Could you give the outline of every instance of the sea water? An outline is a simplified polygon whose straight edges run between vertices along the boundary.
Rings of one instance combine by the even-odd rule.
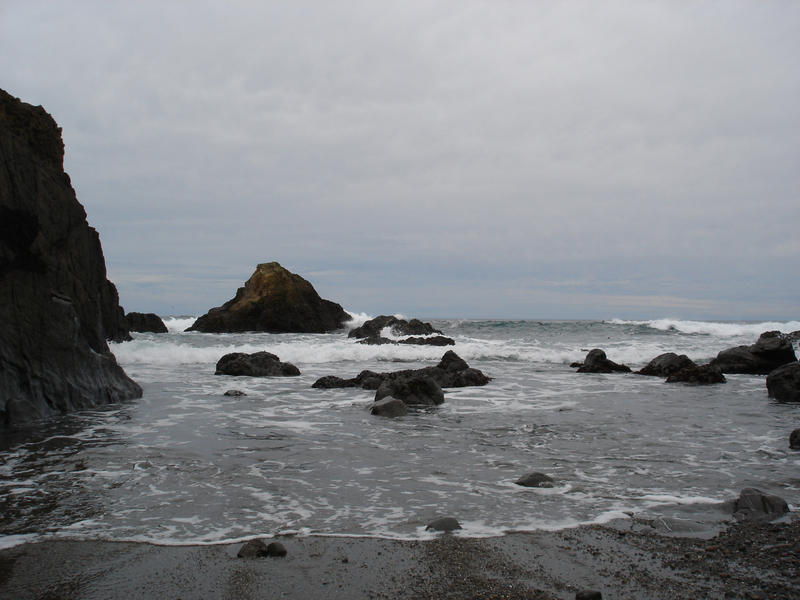
[[[310,386],[323,375],[353,376],[365,368],[381,372],[435,365],[448,348],[401,345],[362,346],[347,338],[347,330],[330,334],[221,334],[185,333],[193,318],[167,318],[168,334],[134,333],[134,341],[110,345],[122,367],[145,389],[142,399],[74,414],[3,433],[0,443],[0,547],[46,536],[82,539],[135,540],[166,544],[212,544],[284,533],[425,538],[425,525],[438,516],[456,516],[468,536],[498,535],[510,531],[562,528],[620,518],[653,519],[690,509],[688,518],[713,518],[716,507],[749,486],[782,496],[793,508],[800,506],[800,453],[788,449],[788,434],[800,425],[800,406],[769,400],[763,376],[729,375],[726,385],[690,386],[632,374],[578,374],[569,365],[594,348],[603,348],[610,359],[638,369],[660,353],[673,351],[703,363],[730,346],[753,343],[764,330],[796,331],[800,322],[725,323],[671,320],[545,321],[437,320],[432,323],[456,341],[453,351],[494,379],[486,386],[445,390],[445,404],[393,419],[372,416],[368,410],[375,393],[359,389],[316,390]],[[214,376],[216,361],[227,352],[270,351],[301,369],[300,377],[259,378]],[[551,488],[523,488],[513,482],[532,470],[542,472],[556,480]],[[242,390],[245,396],[223,396],[228,389]]]

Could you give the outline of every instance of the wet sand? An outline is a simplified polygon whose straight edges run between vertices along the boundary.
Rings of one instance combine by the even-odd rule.
[[[589,526],[555,532],[514,533],[494,538],[464,538],[447,534],[430,542],[338,537],[281,537],[289,555],[282,558],[236,558],[242,544],[209,546],[160,546],[138,543],[75,541],[48,541],[25,544],[0,551],[0,598],[17,600],[214,599],[296,598],[301,599],[420,598],[573,599],[579,591],[598,590],[604,599],[696,599],[701,598],[800,599],[800,519],[791,519],[779,524],[737,523],[716,536],[706,539],[662,535],[647,524],[625,521],[609,526]]]

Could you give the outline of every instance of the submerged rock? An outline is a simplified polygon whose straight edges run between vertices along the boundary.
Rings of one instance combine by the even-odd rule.
[[[696,365],[683,368],[673,373],[667,377],[666,383],[685,383],[701,385],[726,383],[726,379],[721,371],[717,366],[710,365]]]
[[[594,349],[589,351],[584,361],[582,366],[578,368],[577,373],[601,373],[624,372],[631,372],[631,369],[625,365],[615,363],[607,358],[605,352],[601,349]]]
[[[265,376],[295,376],[300,375],[299,368],[289,363],[281,362],[277,356],[265,351],[249,354],[236,352],[224,355],[217,363],[215,375],[250,376],[260,377]]]
[[[320,298],[313,286],[300,276],[290,272],[276,262],[258,264],[255,272],[242,287],[238,289],[234,298],[197,319],[187,331],[218,333],[252,331],[274,333],[323,333],[341,329],[344,323],[352,318],[339,304]]]
[[[800,364],[796,361],[777,368],[768,374],[766,378],[766,385],[769,397],[774,398],[780,402],[800,402]]]
[[[222,395],[229,397],[240,397],[248,395],[243,391],[236,389],[230,389],[232,390],[228,390]]]
[[[406,404],[403,400],[389,396],[374,402],[370,408],[370,413],[377,416],[394,417],[404,416],[408,413],[408,408]]]
[[[551,477],[543,473],[537,472],[532,472],[524,475],[514,482],[516,484],[525,487],[553,487],[554,481]]]
[[[167,333],[168,329],[160,317],[154,313],[150,313],[128,312],[125,317],[131,332],[139,332]]]
[[[776,330],[761,334],[756,343],[750,346],[739,346],[721,351],[710,364],[718,367],[723,373],[740,374],[760,374],[765,375],[785,364],[797,361],[791,340]]]
[[[660,355],[653,359],[643,368],[635,373],[650,376],[667,377],[680,370],[689,367],[696,367],[697,365],[685,355],[679,355],[671,352]]]
[[[792,431],[789,438],[789,445],[790,449],[796,450],[800,450],[800,428],[799,428]]]
[[[44,108],[31,106],[0,90],[0,261],[0,427],[142,396],[142,389],[123,372],[106,342],[131,340],[115,286],[108,279],[99,235],[87,222],[86,215],[63,168],[64,150],[60,129]]]

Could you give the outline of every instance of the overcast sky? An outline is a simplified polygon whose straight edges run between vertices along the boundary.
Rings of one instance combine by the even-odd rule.
[[[34,105],[43,104],[63,129],[67,169],[91,225],[99,230],[109,272],[126,310],[197,315],[230,299],[259,263],[275,260],[312,282],[321,295],[353,311],[426,317],[792,319],[800,318],[800,1],[652,2],[489,0],[150,2],[0,0],[0,87]]]

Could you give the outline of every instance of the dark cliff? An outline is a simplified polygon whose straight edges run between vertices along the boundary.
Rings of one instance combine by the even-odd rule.
[[[141,388],[119,367],[105,340],[131,339],[115,286],[108,280],[98,233],[87,224],[86,215],[63,168],[64,147],[59,126],[43,108],[31,106],[0,90],[0,427],[58,413],[141,396]]]

